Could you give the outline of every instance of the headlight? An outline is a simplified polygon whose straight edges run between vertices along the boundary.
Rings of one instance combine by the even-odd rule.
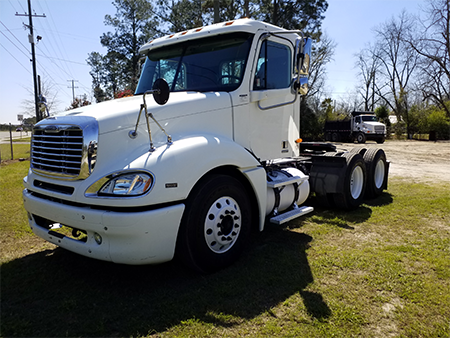
[[[141,173],[129,173],[121,174],[112,178],[104,184],[98,191],[98,196],[136,196],[145,194],[149,191],[153,184],[153,178],[150,174],[139,172]]]

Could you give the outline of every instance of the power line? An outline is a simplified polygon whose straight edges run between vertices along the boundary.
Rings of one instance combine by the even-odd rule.
[[[61,60],[61,53],[58,54],[57,49],[58,48],[55,48],[53,43],[52,40],[55,40],[53,36],[50,39],[50,35],[48,39],[44,39],[43,38],[42,43],[47,50],[49,54],[52,54],[58,56]],[[71,73],[70,69],[69,68],[66,63],[59,61],[58,62],[60,68],[65,70],[66,73]],[[48,43],[52,51],[51,53],[47,46],[47,42]],[[56,40],[55,43],[57,46]],[[71,75],[70,75],[71,77],[73,76]]]
[[[17,0],[17,1],[22,9],[23,12],[27,12],[26,11],[19,0]]]
[[[50,25],[47,21],[46,24],[53,37],[55,41],[56,46],[59,53],[58,57],[62,58],[60,59],[62,60],[67,59],[69,58],[64,45],[63,41],[60,36],[56,25],[51,14],[50,8],[46,2],[45,3],[46,8],[47,6],[47,11],[49,14],[50,21],[53,25],[55,28],[57,40],[54,36],[53,33],[50,28],[52,27]],[[66,63],[65,66],[69,73],[72,74],[72,70],[70,66]],[[70,76],[73,77],[73,75]]]
[[[57,60],[66,62],[76,64],[86,66],[90,66],[86,63],[79,62],[63,59],[58,58],[54,57],[51,57],[47,55],[43,54],[35,54],[38,56],[42,56],[49,59]]]
[[[13,37],[24,47],[24,49],[28,51],[27,47],[17,38],[5,24],[1,21],[0,22]],[[2,34],[4,35],[3,32]]]
[[[70,94],[68,94],[65,90],[64,85],[58,84],[56,80],[53,77],[39,61],[37,60],[38,65],[41,67],[42,71],[46,76],[48,78],[57,86],[61,89],[62,89],[62,92],[69,98],[70,98]],[[61,78],[63,82],[64,81],[62,76],[59,76],[60,80]]]
[[[19,63],[31,76],[32,74],[32,73],[12,54],[7,48],[0,43],[0,46],[4,48],[11,56],[11,57]]]
[[[6,37],[11,44],[12,44],[21,52],[28,58],[29,58],[29,55],[28,55],[22,50],[10,39],[1,31],[0,32],[0,33]]]

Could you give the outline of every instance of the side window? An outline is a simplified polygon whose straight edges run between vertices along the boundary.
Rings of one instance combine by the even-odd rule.
[[[259,55],[254,82],[254,90],[277,89],[286,88],[290,86],[291,80],[291,52],[288,46],[267,40],[263,42]]]

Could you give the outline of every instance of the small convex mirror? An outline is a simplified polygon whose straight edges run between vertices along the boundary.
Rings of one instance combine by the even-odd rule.
[[[163,105],[168,102],[170,90],[168,84],[163,78],[160,78],[156,80],[155,81],[153,85],[152,90],[154,90],[153,95],[155,101],[160,105]]]

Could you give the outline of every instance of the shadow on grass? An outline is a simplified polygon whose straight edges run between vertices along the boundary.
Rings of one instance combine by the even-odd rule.
[[[381,195],[374,199],[372,199],[365,201],[365,204],[374,207],[374,206],[378,207],[385,206],[391,204],[393,201],[393,195],[385,191]]]
[[[302,296],[307,314],[321,320],[331,316],[331,311],[321,295],[303,290],[313,280],[306,252],[312,239],[308,235],[269,226],[265,232],[255,234],[244,256],[234,265],[227,269],[211,275],[199,275],[186,269],[175,261],[157,266],[125,266],[85,258],[61,249],[42,251],[7,263],[2,266],[1,281],[1,332],[5,336],[134,336],[162,332],[186,320],[195,319],[228,327],[242,319],[251,319],[267,311],[296,293]],[[237,316],[236,320],[223,319],[224,315]]]
[[[313,206],[315,210],[313,218],[314,222],[321,224],[326,224],[336,226],[344,229],[351,230],[356,229],[352,225],[366,222],[371,217],[372,213],[371,207],[385,206],[390,204],[393,202],[393,198],[391,194],[387,192],[384,192],[376,198],[365,200],[364,204],[352,210],[341,210],[332,205],[328,207],[323,206],[320,199],[314,197],[308,200],[307,204]],[[304,219],[300,218],[301,219],[292,221],[288,224],[289,228],[298,228],[302,226]]]

